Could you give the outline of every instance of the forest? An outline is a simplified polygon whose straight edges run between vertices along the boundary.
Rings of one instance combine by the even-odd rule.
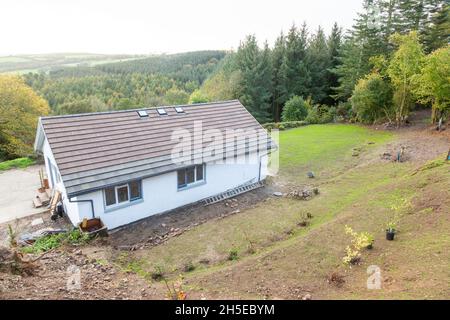
[[[440,0],[364,0],[362,11],[357,14],[352,28],[345,30],[335,23],[329,35],[320,27],[312,31],[306,24],[294,25],[287,31],[281,31],[274,44],[258,43],[256,35],[248,35],[234,52],[216,51],[203,51],[166,55],[159,55],[119,62],[88,66],[64,67],[46,72],[30,73],[20,76],[0,75],[0,159],[10,159],[31,153],[37,117],[46,114],[66,114],[214,101],[220,100],[237,99],[262,123],[271,123],[282,129],[285,122],[322,123],[340,121],[368,123],[388,123],[399,126],[408,121],[408,113],[415,107],[432,108],[431,122],[447,120],[450,106],[450,20],[448,2]],[[33,120],[24,125],[15,123],[20,115]],[[26,93],[19,96],[17,88]]]

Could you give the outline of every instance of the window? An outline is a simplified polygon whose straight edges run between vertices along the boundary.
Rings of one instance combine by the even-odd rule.
[[[176,112],[179,113],[184,113],[184,109],[181,107],[175,107]]]
[[[177,173],[177,181],[178,189],[182,189],[198,183],[204,181],[204,174],[205,168],[203,164],[199,165],[193,166],[178,170]]]
[[[139,110],[138,113],[140,117],[148,117],[148,115],[147,111],[143,110]]]
[[[126,184],[110,187],[104,189],[105,199],[105,205],[108,207],[114,207],[114,206],[133,202],[142,198],[141,189],[141,181],[135,180],[137,181],[132,181]]]
[[[114,187],[110,187],[105,189],[105,201],[107,206],[113,205],[116,204],[115,188]]]
[[[161,108],[157,108],[157,111],[159,115],[167,115],[167,113],[165,109]]]
[[[132,201],[141,198],[141,194],[140,185],[141,187],[140,181],[134,181],[129,183],[130,193],[130,200]]]
[[[117,187],[118,203],[120,203],[127,202],[129,199],[128,189],[128,185],[125,185]]]

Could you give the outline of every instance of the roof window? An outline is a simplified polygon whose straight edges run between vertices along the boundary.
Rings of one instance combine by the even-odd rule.
[[[141,117],[148,117],[148,114],[146,110],[139,110],[138,112],[137,110],[139,117],[143,118]]]
[[[167,113],[165,109],[163,108],[157,108],[157,111],[159,115],[167,115]]]

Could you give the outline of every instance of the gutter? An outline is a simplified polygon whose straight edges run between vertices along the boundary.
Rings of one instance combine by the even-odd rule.
[[[72,203],[84,203],[89,202],[91,204],[92,214],[92,219],[96,218],[95,217],[95,212],[94,207],[93,200],[72,200],[72,198],[70,197],[68,197],[69,202]]]

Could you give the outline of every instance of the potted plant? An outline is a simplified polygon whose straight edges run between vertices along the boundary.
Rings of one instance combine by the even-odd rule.
[[[392,221],[390,221],[389,223],[388,221],[386,232],[386,239],[389,241],[393,241],[396,231],[396,223]]]

